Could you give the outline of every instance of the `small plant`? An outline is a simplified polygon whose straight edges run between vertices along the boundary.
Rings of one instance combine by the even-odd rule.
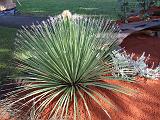
[[[149,56],[147,57],[145,57],[145,53],[144,53],[138,58],[136,59],[138,60],[133,60],[133,58],[134,54],[130,55],[125,52],[127,51],[122,50],[120,51],[113,51],[112,57],[116,67],[114,68],[116,68],[113,73],[114,74],[118,73],[118,76],[122,76],[127,78],[129,77],[133,77],[138,76],[142,77],[156,80],[160,79],[160,65],[153,69],[153,67],[151,68],[150,69],[146,62],[149,58]],[[115,72],[116,71],[118,72]]]
[[[30,118],[31,113],[35,120],[42,119],[42,116],[49,120],[53,117],[57,117],[61,119],[65,116],[70,115],[69,109],[71,108],[73,111],[73,119],[75,120],[80,118],[79,108],[79,104],[80,100],[82,101],[86,111],[89,120],[92,118],[88,105],[86,96],[91,99],[95,101],[107,115],[111,118],[106,108],[101,104],[100,99],[107,103],[111,106],[114,106],[111,101],[103,96],[104,95],[95,90],[98,89],[104,89],[125,94],[130,95],[132,94],[133,90],[125,88],[121,86],[116,85],[105,82],[106,79],[127,81],[130,82],[134,82],[131,76],[127,78],[122,76],[114,76],[113,71],[116,66],[111,56],[113,50],[117,48],[118,44],[118,34],[120,30],[118,28],[112,21],[107,21],[88,18],[74,19],[66,16],[66,17],[55,18],[51,18],[47,21],[37,26],[34,25],[30,27],[21,29],[17,36],[16,42],[17,48],[15,55],[18,63],[17,67],[24,72],[21,76],[17,76],[16,79],[20,81],[18,85],[17,89],[7,94],[9,98],[15,98],[10,100],[12,104],[8,104],[14,109],[22,110],[24,115],[24,108],[27,109],[26,114],[30,113],[26,119]],[[42,114],[50,108],[46,115]],[[30,112],[34,109],[34,112]]]

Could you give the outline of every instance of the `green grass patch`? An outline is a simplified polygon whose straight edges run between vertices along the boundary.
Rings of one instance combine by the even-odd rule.
[[[11,51],[10,50],[5,48],[1,49],[0,48],[0,53],[7,52]]]
[[[42,15],[42,16],[49,15],[54,15],[52,16],[59,14],[64,10],[69,10],[73,13],[81,14],[86,15],[95,15],[111,17],[116,17],[117,0],[45,0],[47,1],[41,0],[24,0],[20,3],[22,4],[17,6],[18,10],[23,13],[25,14]]]
[[[7,77],[5,76],[9,76],[12,72],[12,68],[11,65],[12,59],[14,48],[14,40],[16,35],[16,31],[18,30],[11,28],[0,27],[0,81],[4,80]]]
[[[5,63],[1,63],[0,65],[0,69],[3,69],[7,67],[7,65]]]

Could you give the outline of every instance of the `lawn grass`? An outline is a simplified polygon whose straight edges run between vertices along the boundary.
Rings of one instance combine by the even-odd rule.
[[[6,76],[10,75],[11,71],[12,72],[10,64],[11,64],[13,52],[14,50],[14,40],[16,33],[17,30],[12,28],[10,28],[0,27],[0,82],[6,78]]]
[[[59,14],[64,10],[69,10],[73,13],[81,14],[86,15],[96,15],[105,16],[113,18],[117,17],[116,16],[117,0],[44,0],[22,0],[20,3],[22,4],[17,6],[17,7],[20,12],[26,14],[43,15],[41,16],[47,15],[51,15],[53,16]]]

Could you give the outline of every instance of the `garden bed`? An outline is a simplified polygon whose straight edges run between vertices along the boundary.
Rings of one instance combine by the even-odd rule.
[[[108,109],[110,114],[112,118],[112,120],[159,120],[160,116],[160,108],[159,110],[160,104],[160,100],[159,102],[160,96],[160,82],[154,80],[137,77],[136,79],[137,83],[128,83],[120,81],[112,81],[106,80],[106,82],[119,85],[136,90],[139,93],[132,95],[134,96],[128,96],[123,94],[117,93],[112,93],[111,91],[107,91],[102,89],[99,91],[106,97],[110,98],[114,104],[118,107],[118,110],[111,109],[108,105],[108,104],[102,102],[103,106]],[[153,37],[140,33],[136,34],[133,34],[128,37],[122,42],[121,47],[125,47],[128,53],[135,53],[135,58],[141,55],[145,50],[146,53],[146,57],[148,54],[152,54],[148,63],[150,66],[152,62],[155,62],[155,66],[156,64],[157,66],[160,61],[159,49],[160,43],[160,38],[154,37]],[[108,116],[103,112],[95,102],[88,98],[89,108],[91,111],[92,116],[93,120],[109,120]],[[81,104],[80,109],[82,113],[82,120],[85,120],[87,116],[86,115],[83,103],[79,103]],[[13,118],[9,119],[9,115],[6,111],[6,115],[0,116],[1,120],[15,120]],[[74,110],[69,111],[72,113],[73,111]]]

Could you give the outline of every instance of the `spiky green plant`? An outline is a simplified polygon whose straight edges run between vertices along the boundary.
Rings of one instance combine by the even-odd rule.
[[[103,94],[99,93],[96,89],[104,89],[129,95],[134,91],[124,88],[121,86],[110,84],[103,80],[109,79],[114,80],[119,80],[123,79],[119,77],[111,75],[114,71],[114,64],[110,55],[112,54],[112,50],[116,49],[118,44],[118,34],[120,30],[114,25],[112,21],[99,20],[87,18],[76,19],[68,18],[50,18],[49,20],[37,26],[34,25],[29,28],[25,28],[19,31],[16,41],[17,49],[16,54],[16,58],[18,62],[18,67],[25,73],[20,76],[16,77],[16,80],[21,80],[23,83],[18,86],[16,90],[9,93],[10,97],[14,98],[9,105],[15,107],[15,103],[19,105],[18,109],[21,110],[26,106],[30,106],[29,111],[34,107],[35,109],[34,113],[36,119],[40,118],[39,113],[43,113],[48,106],[53,106],[47,117],[49,119],[55,116],[62,118],[69,115],[69,108],[73,105],[74,120],[80,116],[79,109],[79,101],[77,100],[82,100],[86,111],[90,119],[92,118],[91,113],[88,106],[87,101],[85,95],[96,102],[109,117],[107,109],[101,104],[100,99],[112,106],[113,106],[110,100],[104,97]],[[132,78],[123,81],[133,82]],[[90,89],[94,87],[95,89]],[[21,105],[18,104],[22,103]]]

